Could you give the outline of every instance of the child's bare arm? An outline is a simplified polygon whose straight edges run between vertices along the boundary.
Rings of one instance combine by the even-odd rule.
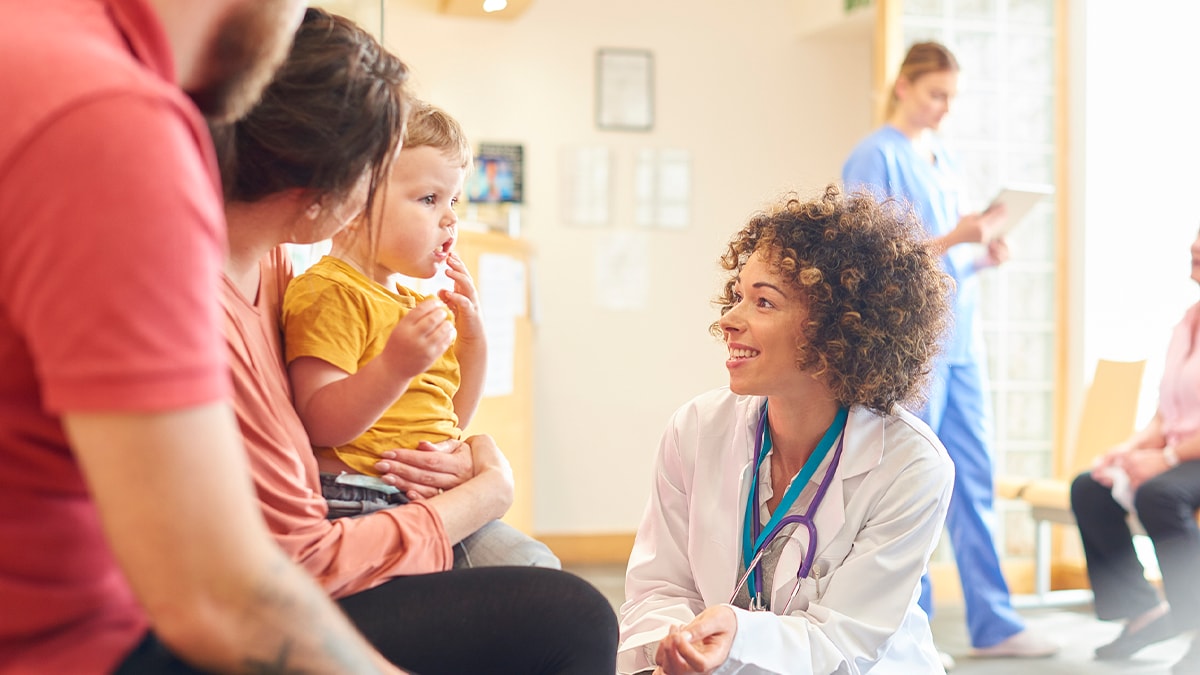
[[[465,429],[475,413],[481,400],[486,370],[487,348],[477,291],[472,278],[456,251],[449,256],[446,274],[455,283],[454,290],[442,290],[438,295],[453,311],[458,334],[455,349],[460,368],[460,386],[453,400],[459,427]]]
[[[318,358],[301,356],[288,365],[295,406],[313,445],[329,447],[348,443],[371,427],[379,418],[406,390],[414,377],[425,371],[455,340],[455,327],[449,320],[443,302],[428,300],[418,305],[397,323],[382,352],[353,374]]]

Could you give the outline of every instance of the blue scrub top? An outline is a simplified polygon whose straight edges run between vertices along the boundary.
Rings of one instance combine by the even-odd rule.
[[[844,187],[850,192],[865,188],[880,198],[893,197],[911,204],[930,237],[942,236],[953,230],[958,223],[964,191],[962,180],[955,161],[936,137],[930,137],[935,162],[919,156],[911,140],[892,125],[884,125],[858,144],[845,162],[842,173]],[[978,333],[978,288],[975,262],[978,252],[971,246],[953,246],[942,259],[944,268],[956,282],[954,305],[955,324],[943,358],[951,363],[964,363],[983,358],[982,338]]]

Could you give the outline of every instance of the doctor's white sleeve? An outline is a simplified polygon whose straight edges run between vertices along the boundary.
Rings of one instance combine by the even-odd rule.
[[[928,631],[925,622],[908,623],[919,593],[919,582],[943,526],[953,479],[953,468],[945,454],[928,453],[914,459],[898,470],[873,470],[853,496],[874,501],[845,559],[830,571],[825,587],[806,609],[783,617],[769,612],[750,612],[734,607],[739,626],[728,659],[713,675],[748,674],[825,675],[831,673],[866,673],[882,661],[887,664],[873,672],[902,673],[930,672],[927,665],[906,660],[908,656],[921,658],[920,630]]]
[[[685,468],[678,446],[678,424],[684,416],[681,410],[675,414],[662,438],[655,464],[654,485],[631,553],[626,579],[626,600],[620,610],[620,640],[618,648],[618,674],[627,675],[652,667],[658,642],[667,635],[670,626],[687,624],[703,609],[703,602],[694,582],[688,555],[689,519],[689,499],[687,488],[691,483],[691,470]]]

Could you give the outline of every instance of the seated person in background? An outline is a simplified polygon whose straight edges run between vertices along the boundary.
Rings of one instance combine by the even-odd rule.
[[[446,444],[448,452],[397,451],[426,475],[432,496],[351,518],[328,519],[315,456],[292,403],[279,332],[279,310],[291,271],[282,243],[311,243],[331,236],[371,206],[397,152],[408,107],[405,66],[354,23],[311,7],[296,35],[291,53],[257,107],[233,125],[214,127],[225,185],[230,247],[222,295],[237,414],[262,512],[281,547],[317,579],[367,638],[390,662],[423,675],[495,672],[611,674],[615,668],[616,620],[607,599],[580,578],[557,570],[526,567],[494,567],[454,570],[451,545],[504,514],[512,499],[512,471],[494,443],[484,435]],[[382,471],[410,476],[395,458],[379,463]]]
[[[721,262],[733,275],[718,300],[722,316],[713,328],[727,343],[730,386],[701,395],[676,411],[662,439],[651,497],[629,563],[618,656],[618,672],[681,674],[719,671],[787,674],[855,672],[910,674],[942,671],[926,615],[918,606],[919,582],[945,521],[954,467],[933,431],[899,405],[918,393],[948,322],[950,284],[916,219],[892,201],[881,205],[865,193],[845,197],[831,185],[820,198],[805,202],[793,196],[766,212],[757,214],[732,240]]]
[[[324,495],[330,502],[330,517],[383,508],[408,498],[379,477],[376,465],[384,452],[399,447],[429,449],[432,443],[459,439],[480,403],[485,372],[486,346],[476,287],[454,248],[458,218],[454,210],[471,162],[471,149],[459,124],[442,110],[422,102],[413,102],[402,145],[372,218],[358,218],[334,237],[332,252],[289,283],[283,306],[285,350],[296,409],[317,451]],[[456,565],[530,564],[558,568],[560,563],[544,545],[495,520],[456,548]],[[425,297],[391,279],[396,274],[414,278],[432,278],[444,263],[455,289],[439,291],[439,298]],[[372,224],[379,222],[378,239]]]
[[[1197,347],[1197,331],[1200,326],[1200,303],[1187,311],[1168,344],[1157,412],[1149,424],[1103,456],[1091,471],[1077,476],[1071,487],[1071,505],[1081,534],[1097,616],[1102,620],[1126,619],[1126,626],[1117,639],[1096,649],[1097,659],[1124,659],[1151,644],[1200,627],[1200,585],[1195,582],[1200,563],[1200,534],[1194,514],[1200,506],[1200,403],[1200,351]],[[1161,573],[1165,602],[1147,579],[1135,550],[1128,518],[1130,506],[1153,542]],[[1200,646],[1196,640],[1173,673],[1200,673]],[[1200,284],[1200,234],[1191,245],[1191,278]]]

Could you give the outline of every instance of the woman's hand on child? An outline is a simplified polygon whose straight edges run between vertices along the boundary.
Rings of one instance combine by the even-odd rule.
[[[511,466],[493,439],[486,435],[474,435],[463,441],[453,439],[437,443],[421,442],[416,449],[397,449],[384,452],[374,467],[381,475],[382,480],[400,489],[411,499],[428,498],[460,485],[473,478],[485,474],[494,479],[499,489],[502,500],[510,505],[514,495],[514,481]]]
[[[416,449],[397,449],[384,452],[381,460],[373,466],[380,473],[382,480],[400,489],[411,499],[428,498],[459,485],[474,476],[476,471],[471,447],[464,441],[452,439],[437,443],[421,442]]]
[[[451,252],[447,260],[446,274],[454,283],[453,290],[444,289],[438,292],[439,298],[449,306],[455,317],[455,322],[460,339],[467,340],[482,339],[484,335],[477,290],[472,277],[457,252]]]
[[[377,358],[385,360],[390,370],[398,378],[412,378],[426,371],[454,342],[457,332],[444,303],[431,298],[418,304],[396,324],[383,351]]]

